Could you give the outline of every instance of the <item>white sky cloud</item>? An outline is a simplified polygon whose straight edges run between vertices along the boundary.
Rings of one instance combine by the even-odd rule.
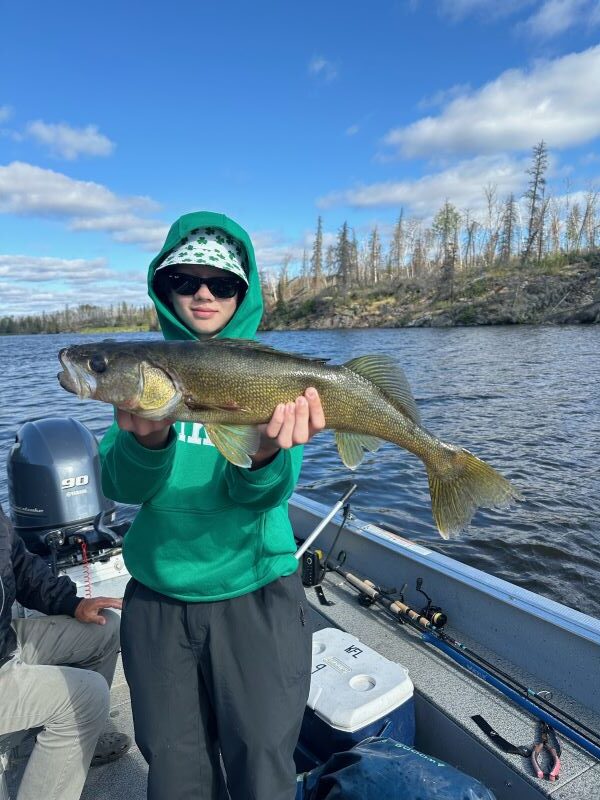
[[[322,56],[314,56],[310,61],[308,67],[308,71],[311,76],[324,80],[325,82],[329,82],[335,79],[338,75],[338,71],[335,64]]]
[[[141,245],[144,249],[153,250],[162,243],[168,227],[161,222],[141,216],[135,212],[156,210],[157,204],[148,197],[120,197],[104,186],[95,182],[75,180],[64,174],[22,162],[14,162],[5,166],[0,166],[0,213],[8,213],[25,216],[39,216],[63,219],[71,230],[98,230],[107,232],[117,241]]]
[[[11,117],[13,112],[11,107],[7,105],[2,105],[0,108],[0,123],[7,121]]]
[[[68,160],[76,160],[80,155],[95,156],[108,156],[113,152],[115,145],[108,137],[100,133],[96,125],[89,125],[83,128],[76,128],[64,123],[47,123],[41,120],[37,120],[28,123],[26,127],[26,135],[47,147],[53,154]]]
[[[488,18],[504,17],[535,4],[536,0],[438,0],[439,9],[442,14],[453,20],[460,20],[472,14],[484,15]]]
[[[278,267],[283,263],[286,258],[294,261],[302,258],[302,244],[289,242],[283,235],[270,231],[260,231],[251,234],[251,239],[254,247],[258,268],[262,270],[267,270],[274,267]]]
[[[455,22],[472,15],[489,20],[509,17],[522,12],[531,14],[525,20],[516,23],[515,30],[524,32],[538,39],[549,39],[562,34],[571,28],[578,26],[590,27],[600,23],[599,0],[438,0],[438,6],[442,15]]]
[[[146,291],[145,270],[116,271],[109,267],[105,259],[68,259],[22,255],[0,254],[0,315],[12,315],[33,314],[63,309],[67,303],[72,306],[88,303],[94,305],[109,305],[117,300],[145,306],[149,303]]]
[[[457,84],[447,89],[443,89],[436,92],[429,96],[424,97],[418,104],[418,108],[422,110],[445,105],[453,100],[457,97],[468,94],[471,90],[470,84]]]
[[[480,89],[456,98],[446,105],[439,115],[425,117],[408,126],[390,131],[385,138],[386,144],[398,148],[403,155],[409,157],[448,154],[489,153],[501,151],[529,149],[543,138],[552,149],[575,146],[598,137],[600,133],[600,81],[592,78],[600,74],[600,45],[579,53],[575,53],[550,61],[538,62],[528,71],[517,69],[507,71]]]
[[[115,284],[78,286],[73,288],[32,292],[30,285],[23,284],[8,286],[0,285],[1,292],[0,301],[0,315],[15,316],[38,314],[60,310],[64,309],[66,305],[73,307],[83,304],[103,306],[108,306],[118,301],[140,306],[149,304],[144,281],[128,284],[121,283]]]
[[[484,205],[484,186],[496,185],[498,197],[502,198],[514,191],[517,195],[526,184],[527,176],[525,171],[529,163],[502,156],[482,156],[461,162],[440,172],[412,180],[381,182],[332,193],[317,201],[320,208],[344,205],[356,208],[385,207],[389,206],[404,207],[414,215],[428,217],[436,213],[447,199],[459,208],[477,210]]]
[[[84,283],[115,278],[115,273],[107,267],[106,259],[68,259],[48,257],[35,257],[24,255],[0,255],[0,281],[10,280],[11,282],[32,281],[39,282],[58,281],[74,281],[78,283]]]
[[[523,29],[537,38],[549,39],[559,35],[583,22],[590,24],[590,14],[596,6],[596,13],[598,5],[597,0],[546,0],[529,18],[523,25]]]

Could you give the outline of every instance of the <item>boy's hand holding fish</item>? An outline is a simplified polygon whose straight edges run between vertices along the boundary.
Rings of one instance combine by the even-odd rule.
[[[252,457],[252,468],[258,468],[269,462],[280,449],[287,449],[293,446],[309,442],[311,438],[325,427],[325,418],[320,398],[314,387],[310,387],[294,402],[278,404],[269,422],[259,426],[261,437],[258,451]],[[151,420],[117,408],[116,413],[116,421],[121,429],[132,432],[142,445],[150,449],[161,449],[166,443],[171,425],[175,420],[168,419],[160,420]]]
[[[270,421],[266,424],[259,426],[261,437],[259,449],[252,457],[252,468],[257,468],[264,465],[273,458],[280,449],[287,449],[293,446],[307,443],[317,433],[325,428],[325,418],[321,402],[318,393],[314,387],[308,387],[302,396],[297,397],[294,403],[280,403],[276,407]]]

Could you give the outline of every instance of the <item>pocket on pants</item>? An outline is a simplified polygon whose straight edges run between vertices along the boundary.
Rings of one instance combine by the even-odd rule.
[[[304,679],[309,680],[312,657],[312,629],[307,602],[299,575],[295,573],[281,578],[266,586],[263,590],[266,594],[266,601],[269,607],[274,636],[278,638],[279,649],[286,666],[285,673],[291,683]]]

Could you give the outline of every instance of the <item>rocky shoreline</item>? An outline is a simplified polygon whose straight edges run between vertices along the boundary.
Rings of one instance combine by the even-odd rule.
[[[594,253],[574,263],[551,270],[513,269],[488,274],[461,276],[455,280],[452,296],[442,296],[438,287],[407,279],[365,289],[353,289],[346,294],[324,290],[316,296],[308,299],[300,294],[287,300],[284,306],[266,310],[262,330],[400,327],[440,327],[519,324],[555,325],[600,324],[600,253]]]

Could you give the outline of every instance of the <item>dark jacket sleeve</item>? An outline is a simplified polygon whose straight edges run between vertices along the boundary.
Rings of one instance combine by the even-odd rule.
[[[56,578],[42,558],[27,551],[22,539],[13,532],[12,539],[11,557],[16,591],[16,600],[27,608],[39,611],[47,615],[64,614],[73,616],[76,608],[82,598],[77,597],[76,585],[66,576]]]

